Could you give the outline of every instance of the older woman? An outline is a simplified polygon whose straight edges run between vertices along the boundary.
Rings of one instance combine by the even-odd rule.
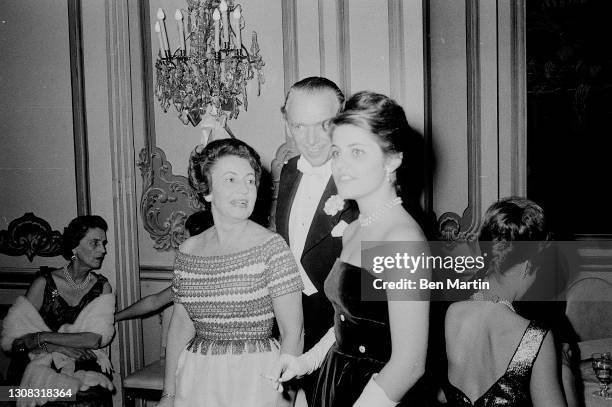
[[[106,236],[107,224],[101,216],[79,216],[70,222],[63,235],[63,256],[70,261],[61,268],[46,273],[34,280],[25,297],[19,297],[5,319],[2,337],[2,347],[13,351],[11,372],[14,383],[21,383],[21,387],[68,388],[75,393],[80,389],[75,402],[56,403],[52,405],[112,406],[110,374],[110,363],[106,354],[99,350],[109,343],[114,333],[113,322],[114,300],[109,283],[105,277],[92,271],[100,269],[106,253],[107,240]],[[45,401],[43,396],[37,403]]]
[[[493,204],[486,212],[479,238],[481,248],[487,259],[485,280],[489,285],[489,289],[476,292],[469,300],[453,304],[448,310],[445,323],[448,364],[448,382],[444,389],[450,406],[464,407],[473,406],[485,407],[492,406],[565,406],[566,402],[561,389],[552,334],[536,321],[528,321],[515,312],[512,302],[521,298],[533,283],[538,272],[538,259],[547,236],[543,211],[538,205],[529,200],[521,198],[508,198]]]
[[[332,142],[332,173],[340,196],[345,199],[356,200],[361,216],[344,230],[342,251],[325,282],[325,293],[335,309],[335,325],[312,350],[297,358],[283,354],[273,375],[283,381],[312,372],[322,363],[314,397],[308,404],[315,407],[386,406],[405,405],[419,400],[414,397],[415,393],[407,394],[424,372],[427,342],[429,302],[427,292],[382,290],[383,301],[362,301],[362,282],[372,282],[374,273],[362,265],[362,241],[390,243],[400,241],[414,242],[419,254],[428,251],[424,235],[418,223],[402,206],[398,185],[409,180],[399,180],[398,175],[408,175],[403,167],[410,163],[410,154],[418,155],[424,152],[409,149],[420,136],[409,127],[403,109],[394,101],[386,96],[370,92],[359,92],[348,99],[344,110],[331,120]],[[422,269],[412,274],[405,270],[394,270],[388,279],[429,278],[429,273]],[[383,243],[377,250],[386,251]]]
[[[236,138],[211,141],[202,149],[196,148],[190,159],[189,176],[191,184],[205,204],[210,205],[214,225],[199,235],[191,237],[181,245],[176,255],[173,287],[174,310],[168,333],[164,390],[159,406],[278,406],[291,403],[270,387],[265,375],[280,353],[298,354],[301,350],[300,340],[302,331],[301,292],[303,286],[293,257],[283,238],[249,220],[254,207],[261,173],[259,157],[251,147]],[[272,336],[275,318],[279,327],[281,344]]]

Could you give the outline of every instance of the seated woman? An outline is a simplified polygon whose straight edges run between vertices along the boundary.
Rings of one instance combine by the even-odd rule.
[[[507,198],[492,205],[486,212],[479,237],[482,252],[486,260],[484,282],[489,283],[489,289],[475,292],[468,301],[455,302],[448,310],[445,323],[446,345],[448,360],[448,381],[444,387],[447,400],[450,406],[464,407],[471,406],[485,407],[494,406],[567,406],[561,389],[552,334],[538,322],[524,319],[515,312],[512,302],[521,298],[533,283],[538,272],[538,261],[548,236],[542,209],[532,201],[521,198]]]
[[[186,240],[176,254],[174,279],[172,285],[174,309],[169,328],[166,352],[166,365],[163,394],[158,406],[273,406],[290,405],[291,401],[276,393],[264,376],[280,353],[300,354],[302,328],[301,293],[303,286],[294,258],[282,237],[249,220],[255,204],[261,171],[259,156],[251,147],[239,140],[230,138],[209,142],[204,149],[197,147],[190,157],[189,178],[201,201],[211,208],[214,225],[205,231]],[[275,318],[279,326],[281,344],[272,336]]]
[[[427,345],[429,308],[428,293],[423,290],[405,290],[383,289],[373,302],[364,300],[363,281],[369,286],[377,275],[362,263],[362,243],[377,242],[378,253],[387,249],[384,243],[401,242],[412,242],[420,255],[429,251],[424,234],[418,223],[403,206],[400,185],[408,185],[415,174],[404,169],[411,164],[414,155],[423,154],[422,150],[412,149],[420,137],[408,124],[403,108],[387,96],[365,91],[353,95],[346,103],[345,109],[331,120],[332,154],[332,173],[341,198],[355,200],[361,215],[344,230],[341,253],[325,281],[325,293],[335,309],[334,326],[314,347],[301,356],[282,355],[271,374],[275,384],[311,373],[320,367],[316,388],[309,406],[326,407],[421,405],[422,395],[416,391],[416,385],[424,371]],[[429,278],[431,272],[424,270],[394,269],[385,275],[386,280],[404,281],[404,279]]]
[[[37,277],[28,290],[25,298],[20,296],[7,314],[2,335],[2,349],[13,351],[10,370],[11,382],[25,388],[70,389],[77,401],[69,402],[55,402],[48,405],[112,406],[111,366],[108,357],[100,348],[108,345],[114,333],[113,323],[114,299],[107,278],[92,271],[100,269],[106,253],[106,240],[107,223],[99,216],[79,216],[71,221],[63,235],[63,256],[70,261],[65,266]],[[55,399],[56,397],[41,398],[34,402],[38,404]]]

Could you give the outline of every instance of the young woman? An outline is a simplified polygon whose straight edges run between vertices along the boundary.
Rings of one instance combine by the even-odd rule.
[[[272,376],[282,382],[311,372],[321,365],[319,376],[313,399],[309,403],[310,407],[391,406],[408,404],[414,395],[406,395],[424,372],[426,356],[429,306],[427,292],[406,290],[388,290],[383,293],[387,301],[363,301],[360,290],[362,282],[371,283],[373,272],[361,264],[363,241],[376,242],[381,251],[385,252],[385,243],[412,241],[420,253],[427,252],[425,237],[416,220],[403,208],[398,186],[408,182],[411,174],[401,168],[409,163],[412,155],[421,155],[424,151],[411,151],[409,147],[418,136],[409,126],[403,109],[394,101],[386,96],[370,92],[359,92],[348,100],[344,111],[331,120],[332,148],[332,173],[341,198],[356,200],[361,216],[344,230],[342,252],[332,269],[325,283],[325,292],[335,309],[334,326],[315,347],[300,357],[282,355]],[[426,270],[418,270],[412,275],[406,270],[394,269],[388,279],[430,278]],[[401,179],[400,174],[405,174],[408,179]]]
[[[448,310],[445,323],[446,343],[448,362],[448,381],[444,389],[449,406],[456,407],[469,407],[508,406],[561,407],[566,405],[560,384],[553,338],[551,333],[538,322],[526,320],[515,312],[512,302],[520,299],[534,282],[538,269],[538,259],[547,237],[543,211],[536,203],[523,198],[507,198],[492,205],[486,212],[479,237],[481,249],[487,260],[484,281],[489,283],[489,289],[476,292],[469,300],[455,303]]]

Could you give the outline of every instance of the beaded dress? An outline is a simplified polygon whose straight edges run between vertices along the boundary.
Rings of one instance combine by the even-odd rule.
[[[449,407],[495,407],[499,406],[510,407],[528,407],[532,406],[530,395],[530,381],[532,368],[548,330],[544,328],[542,324],[532,320],[526,329],[521,340],[512,357],[505,372],[485,393],[473,402],[458,388],[447,382],[444,389]]]
[[[273,336],[274,315],[272,300],[277,297],[302,290],[303,286],[293,255],[281,236],[274,234],[261,244],[233,254],[213,256],[197,256],[178,252],[175,261],[175,273],[172,285],[174,301],[184,306],[195,327],[195,335],[180,354],[176,375],[176,393],[174,406],[273,406],[278,395],[264,375],[268,374],[279,353],[279,343]]]

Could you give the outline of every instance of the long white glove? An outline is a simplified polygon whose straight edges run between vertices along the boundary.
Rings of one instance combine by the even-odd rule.
[[[272,381],[274,386],[279,392],[283,391],[282,383],[290,380],[296,377],[301,377],[311,373],[322,365],[324,359],[329,350],[336,340],[333,326],[327,332],[319,341],[319,342],[308,351],[298,357],[288,354],[281,354],[269,377]]]
[[[390,399],[382,388],[378,385],[374,379],[378,374],[374,374],[370,379],[361,394],[357,401],[353,405],[353,407],[395,407],[400,403],[394,401]]]

